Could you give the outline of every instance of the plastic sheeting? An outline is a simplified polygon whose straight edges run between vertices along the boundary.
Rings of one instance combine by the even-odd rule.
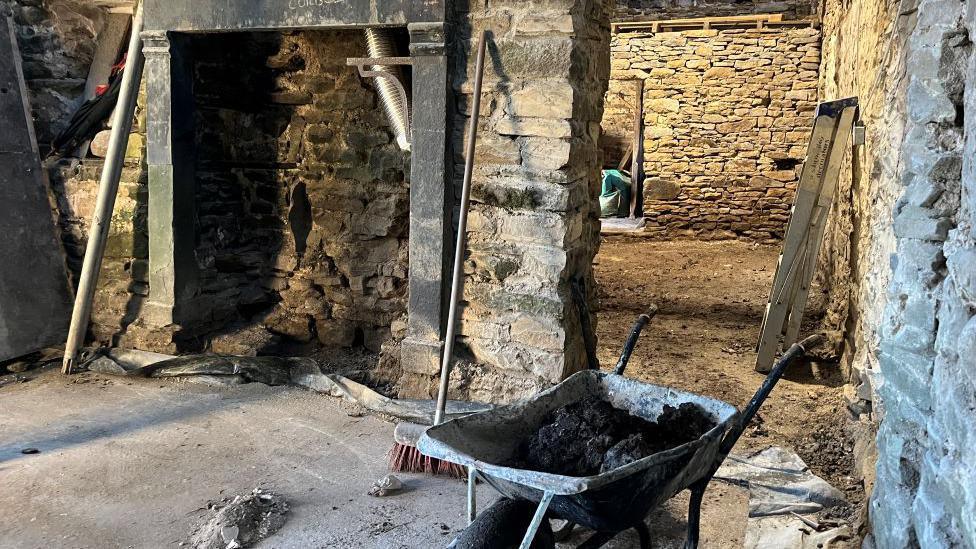
[[[811,473],[808,467],[798,455],[785,448],[775,446],[747,455],[730,455],[716,474],[715,478],[743,486],[749,489],[749,520],[744,547],[750,549],[782,548],[793,549],[814,549],[828,547],[831,541],[849,539],[851,535],[850,527],[845,526],[818,531],[804,523],[797,515],[813,514],[829,508],[846,504],[843,494],[823,479]]]
[[[361,405],[369,410],[424,425],[433,425],[435,402],[431,400],[395,399],[384,396],[364,385],[337,374],[324,374],[314,360],[306,358],[262,357],[245,357],[214,355],[190,355],[177,357],[140,351],[114,349],[94,357],[87,366],[90,371],[112,375],[164,378],[177,377],[231,380],[237,382],[257,382],[272,385],[293,384]],[[491,405],[471,402],[448,401],[446,413],[448,419],[491,409]]]

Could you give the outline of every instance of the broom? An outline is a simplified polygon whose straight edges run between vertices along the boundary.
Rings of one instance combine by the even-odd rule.
[[[443,422],[446,408],[448,388],[456,329],[458,307],[463,287],[463,266],[466,238],[466,229],[474,164],[475,148],[479,124],[487,35],[485,30],[479,40],[477,56],[471,119],[466,150],[465,169],[462,190],[460,214],[455,253],[448,321],[444,341],[436,411],[433,424],[438,425]],[[467,478],[467,471],[463,466],[423,455],[416,447],[417,442],[427,427],[408,423],[399,423],[394,432],[395,444],[389,453],[390,469],[395,472],[420,472],[430,474],[443,474],[458,478]]]

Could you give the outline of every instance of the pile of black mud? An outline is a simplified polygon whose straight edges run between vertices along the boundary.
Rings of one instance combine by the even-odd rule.
[[[612,470],[656,453],[667,450],[698,439],[717,424],[713,416],[699,405],[685,402],[677,408],[666,405],[656,422],[651,422],[614,407],[607,401],[597,397],[589,397],[554,410],[538,431],[523,440],[512,466],[541,472],[578,477],[590,476]]]

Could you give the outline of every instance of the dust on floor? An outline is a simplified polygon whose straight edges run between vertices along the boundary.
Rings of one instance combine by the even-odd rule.
[[[780,249],[741,242],[653,241],[638,237],[614,236],[604,239],[595,266],[601,304],[598,321],[599,357],[603,365],[614,365],[635,318],[654,302],[661,310],[644,332],[626,373],[629,377],[710,396],[743,407],[765,378],[754,370],[755,348]],[[759,419],[740,441],[737,450],[758,449],[775,443],[795,450],[815,473],[844,491],[851,503],[859,503],[863,489],[849,476],[854,467],[850,444],[844,436],[845,410],[842,394],[843,379],[836,365],[825,363],[795,364],[759,411]],[[815,295],[804,327],[813,326],[819,313]]]
[[[366,495],[375,480],[387,475],[386,453],[392,445],[392,425],[334,399],[299,388],[250,384],[217,388],[173,380],[114,378],[88,373],[63,378],[54,366],[17,375],[22,382],[0,383],[0,523],[0,547],[147,548],[180,547],[212,514],[212,503],[259,488],[280,494],[289,504],[287,519],[279,530],[254,548],[362,548],[377,549],[445,547],[464,525],[465,485],[457,480],[398,474],[406,486],[395,495],[379,498]],[[703,547],[741,547],[745,529],[748,496],[743,489],[718,483],[709,490],[703,511]],[[681,548],[688,495],[682,493],[666,506],[655,511],[649,521],[657,548]],[[636,535],[628,531],[607,549],[636,547]],[[484,484],[477,490],[482,509],[498,496]],[[39,453],[23,454],[22,450],[35,447]],[[581,544],[583,533],[578,533],[572,542]]]

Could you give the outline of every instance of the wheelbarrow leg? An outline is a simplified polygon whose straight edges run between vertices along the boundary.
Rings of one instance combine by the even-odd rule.
[[[641,522],[633,527],[636,531],[639,537],[640,549],[652,549],[652,545],[650,533],[645,523]]]
[[[550,492],[545,492],[541,501],[521,543],[520,549],[529,549],[543,521],[549,506],[553,498],[554,494]]]
[[[476,486],[477,470],[473,467],[468,467],[468,474],[467,499],[467,506],[468,524],[473,523],[477,515]]]
[[[699,543],[700,529],[701,507],[704,495],[708,482],[706,481],[697,484],[691,487],[691,495],[689,504],[688,523],[688,537],[685,545],[685,549],[697,549]]]

